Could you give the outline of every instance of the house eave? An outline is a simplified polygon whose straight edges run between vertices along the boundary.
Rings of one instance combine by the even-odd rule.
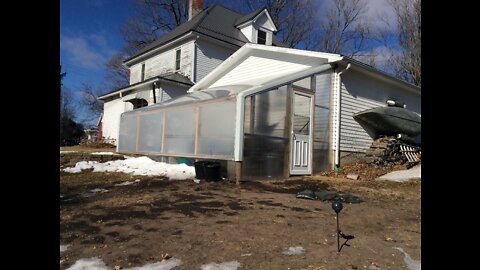
[[[377,69],[373,67],[351,58],[343,56],[342,61],[346,66],[349,62],[351,64],[353,69],[364,73],[368,75],[388,82],[398,86],[405,90],[421,95],[421,88],[415,85],[405,81],[397,78],[383,71]]]

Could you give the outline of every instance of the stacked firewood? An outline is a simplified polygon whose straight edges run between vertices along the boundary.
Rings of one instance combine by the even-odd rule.
[[[402,153],[400,147],[401,141],[393,137],[382,137],[373,141],[370,147],[367,151],[365,155],[365,162],[370,165],[377,167],[387,167],[392,166],[398,164],[403,164],[407,162],[407,158]]]

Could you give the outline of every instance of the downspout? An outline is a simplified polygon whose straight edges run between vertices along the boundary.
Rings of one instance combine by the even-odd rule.
[[[153,90],[152,88],[153,94],[153,102],[155,105],[156,101],[156,82],[153,82],[152,86]]]
[[[339,169],[340,153],[340,146],[341,116],[341,78],[340,76],[345,72],[352,66],[349,62],[347,66],[343,71],[339,72],[338,71],[336,89],[337,93],[336,108],[337,113],[336,114],[336,124],[337,122],[336,130],[336,134],[337,134],[335,143],[336,149],[335,156],[334,169]]]

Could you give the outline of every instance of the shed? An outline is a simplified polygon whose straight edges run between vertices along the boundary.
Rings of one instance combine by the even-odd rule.
[[[342,129],[343,123],[354,126],[342,109],[342,95],[347,101],[343,107],[355,108],[356,99],[364,96],[361,89],[355,87],[357,96],[349,99],[350,92],[341,81],[341,75],[351,68],[355,79],[347,82],[362,85],[367,81],[367,87],[386,84],[386,92],[391,92],[399,98],[410,99],[416,106],[420,104],[420,89],[354,60],[335,54],[268,46],[248,43],[188,90],[189,94],[165,102],[123,113],[120,121],[119,152],[132,153],[166,157],[184,157],[196,159],[211,159],[221,161],[228,177],[237,181],[262,178],[284,178],[294,175],[307,175],[327,170],[340,162]],[[362,108],[385,103],[392,95],[375,95],[380,98],[359,102]],[[369,142],[363,138],[368,133],[359,131],[360,146],[353,149],[362,151]]]

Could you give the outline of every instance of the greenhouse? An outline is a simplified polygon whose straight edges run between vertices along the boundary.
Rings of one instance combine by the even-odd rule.
[[[214,160],[220,162],[224,176],[230,179],[242,180],[274,178],[287,178],[292,175],[308,175],[333,168],[335,156],[332,151],[338,132],[339,114],[330,108],[340,99],[334,93],[340,82],[336,68],[341,67],[347,69],[342,57],[338,55],[252,44],[246,44],[199,82],[189,89],[189,94],[164,102],[123,113],[121,117],[118,152],[141,154],[160,158],[164,161],[184,159],[197,160]]]

